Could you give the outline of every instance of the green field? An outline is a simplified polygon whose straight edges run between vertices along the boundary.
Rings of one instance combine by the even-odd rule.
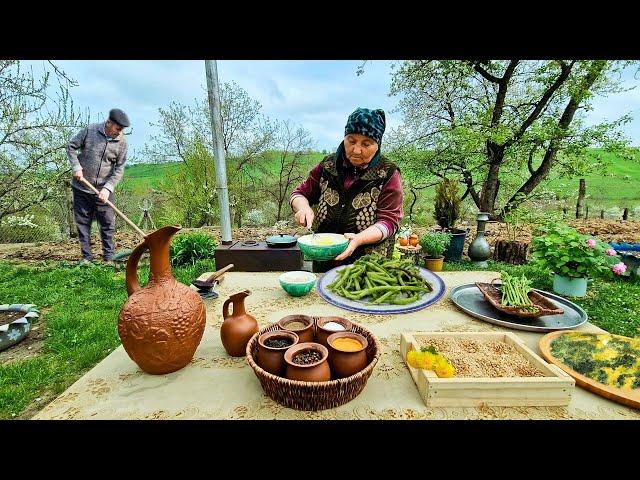
[[[606,174],[595,171],[584,177],[586,181],[587,191],[586,203],[594,208],[599,207],[605,208],[615,207],[632,209],[640,204],[640,153],[635,161],[619,158],[607,153],[602,153],[603,157],[610,162]],[[180,162],[159,164],[139,164],[127,166],[122,184],[125,188],[131,188],[136,193],[144,194],[151,188],[157,187],[159,180],[176,174],[181,164]],[[541,186],[559,193],[569,205],[575,205],[575,200],[577,196],[579,177],[571,178],[560,178],[556,175]],[[264,160],[269,172],[277,174],[278,165],[275,156],[269,155]],[[324,157],[321,153],[310,154],[303,163],[310,169]],[[431,199],[433,192],[424,192],[424,199]]]

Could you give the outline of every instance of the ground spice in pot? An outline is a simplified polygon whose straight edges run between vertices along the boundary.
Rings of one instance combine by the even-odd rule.
[[[268,347],[275,348],[282,348],[290,346],[293,343],[291,339],[283,337],[275,338],[272,337],[264,341],[264,345]]]
[[[293,321],[286,324],[285,327],[290,330],[299,330],[303,329],[307,327],[307,324],[303,322],[299,321]]]
[[[292,359],[293,363],[300,365],[306,365],[318,362],[322,357],[320,353],[314,350],[305,350],[295,355]]]
[[[321,327],[327,330],[334,331],[343,331],[346,329],[345,328],[341,323],[331,321],[326,323]]]
[[[363,347],[362,343],[355,339],[347,337],[341,337],[335,339],[331,344],[331,346],[338,350],[346,352],[353,352],[361,350]]]

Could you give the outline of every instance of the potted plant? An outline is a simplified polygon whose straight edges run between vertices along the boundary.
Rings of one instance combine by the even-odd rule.
[[[527,237],[528,231],[533,230],[542,226],[560,222],[561,220],[559,213],[533,207],[528,209],[523,202],[528,200],[526,195],[520,193],[516,195],[516,206],[510,209],[508,213],[503,216],[503,220],[506,231],[506,238],[502,238],[495,241],[493,253],[493,260],[518,265],[526,264],[529,251],[530,243],[520,239]]]
[[[506,239],[500,239],[496,240],[493,253],[493,259],[497,261],[518,265],[526,263],[530,243],[517,240],[521,235],[529,219],[528,212],[521,203],[516,207],[512,208],[503,218],[506,230]],[[516,199],[520,202],[523,199]]]
[[[442,271],[443,263],[445,258],[443,254],[451,242],[451,234],[446,232],[428,232],[420,238],[420,244],[424,253],[423,254],[423,258],[425,262],[425,267],[432,271]]]
[[[465,241],[468,230],[455,229],[455,224],[460,216],[461,204],[461,200],[458,189],[458,182],[450,179],[444,179],[436,186],[436,191],[434,209],[434,215],[435,219],[442,230],[451,234],[451,240],[449,245],[444,252],[444,259],[447,261],[459,261],[462,256]]]
[[[558,294],[577,297],[582,297],[586,295],[588,278],[599,272],[608,271],[608,246],[600,241],[581,234],[569,226],[556,224],[539,230],[543,235],[535,237],[532,243],[533,249],[532,257],[535,263],[554,272],[553,291]]]

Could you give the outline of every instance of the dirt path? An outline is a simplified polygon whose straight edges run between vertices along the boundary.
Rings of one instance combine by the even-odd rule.
[[[81,257],[78,243],[76,239],[67,241],[17,244],[0,244],[0,260],[40,261],[45,260],[56,260],[79,261]],[[592,220],[574,220],[569,223],[582,233],[593,235],[606,242],[617,241],[640,242],[640,221],[605,220],[596,219]],[[272,227],[264,228],[246,228],[234,229],[232,234],[233,240],[254,239],[261,240],[276,233]],[[139,242],[139,236],[129,231],[120,231],[115,234],[117,251],[134,248]],[[491,223],[487,225],[486,236],[491,245],[498,239],[506,237],[506,229],[504,225]],[[201,229],[183,229],[183,232],[198,231],[211,232],[220,243],[221,236],[220,227],[205,227]],[[96,259],[101,258],[101,245],[99,235],[95,234],[92,238],[92,250]],[[525,241],[531,241],[531,232],[525,228],[518,236],[518,240]],[[281,233],[303,235],[309,232],[303,228],[293,228]],[[473,225],[466,241],[470,243],[475,236],[476,227]],[[415,232],[420,235],[427,231],[429,227],[416,227]]]

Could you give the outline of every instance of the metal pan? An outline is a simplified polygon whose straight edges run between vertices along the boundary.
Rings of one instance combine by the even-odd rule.
[[[297,243],[297,238],[290,235],[280,234],[278,235],[270,236],[266,238],[266,242],[269,247],[276,248],[286,248],[295,246]]]
[[[484,321],[505,327],[521,330],[539,332],[549,332],[559,330],[573,329],[587,322],[588,318],[587,313],[579,306],[559,296],[540,290],[535,290],[545,296],[552,302],[564,310],[564,314],[543,316],[531,319],[520,318],[503,313],[493,308],[486,300],[474,283],[457,286],[451,291],[450,298],[455,305],[467,314]]]

